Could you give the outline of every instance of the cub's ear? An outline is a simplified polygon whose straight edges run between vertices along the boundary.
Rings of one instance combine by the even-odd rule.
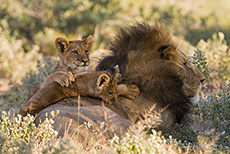
[[[89,51],[91,49],[93,45],[94,39],[92,35],[90,35],[85,39],[84,43],[85,41],[86,47]]]
[[[59,53],[60,51],[61,54],[64,53],[65,49],[67,49],[69,46],[69,42],[63,38],[61,37],[60,37],[56,39],[55,42],[56,47]]]
[[[103,91],[104,87],[108,86],[110,79],[108,75],[104,74],[100,75],[97,79],[97,89],[101,91],[102,89]]]
[[[114,78],[116,82],[120,82],[122,79],[122,75],[120,74],[120,70],[118,65],[117,64],[114,68],[115,72],[114,70]]]
[[[107,70],[106,71],[113,81],[120,82],[122,79],[122,75],[120,74],[120,70],[118,65],[114,66],[114,67]]]
[[[173,46],[165,45],[166,46],[162,46],[158,48],[158,52],[160,52],[160,58],[166,60],[177,60],[179,56],[178,57],[179,53],[177,52],[179,52],[177,48]]]

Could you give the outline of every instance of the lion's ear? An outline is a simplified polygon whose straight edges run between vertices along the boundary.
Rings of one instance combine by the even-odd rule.
[[[60,37],[55,40],[55,44],[57,49],[61,54],[64,53],[65,49],[67,49],[69,46],[69,42],[63,38],[61,37]]]
[[[88,50],[90,50],[91,49],[93,45],[94,39],[92,35],[90,35],[85,39],[85,43]]]
[[[104,74],[100,75],[97,79],[97,89],[99,90],[103,90],[104,87],[108,86],[110,79],[108,75]]]
[[[160,58],[166,60],[175,60],[179,57],[176,55],[178,55],[177,51],[178,52],[176,47],[170,46],[164,45],[166,46],[162,46],[158,48],[158,52],[160,52]]]

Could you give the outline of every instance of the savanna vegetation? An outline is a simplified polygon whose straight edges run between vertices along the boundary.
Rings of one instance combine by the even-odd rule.
[[[58,0],[47,1],[43,0],[2,0],[0,7],[0,109],[1,113],[0,130],[0,153],[115,153],[225,153],[230,153],[230,88],[229,84],[230,78],[230,51],[229,47],[230,41],[230,0],[176,0],[172,1],[162,0],[147,0],[143,1],[135,0],[96,0],[92,1],[88,0],[81,1],[77,0],[62,1]],[[158,132],[154,131],[149,137],[144,130],[144,125],[140,122],[137,127],[132,127],[121,139],[116,136],[106,143],[99,140],[97,130],[88,145],[83,145],[67,137],[61,139],[57,139],[57,132],[52,129],[52,117],[59,113],[53,113],[51,117],[47,117],[46,121],[37,127],[33,123],[34,117],[29,115],[23,120],[17,113],[26,100],[28,90],[31,86],[42,82],[54,69],[58,59],[56,58],[58,54],[54,45],[54,40],[58,37],[63,37],[69,40],[82,38],[91,34],[95,37],[95,42],[92,52],[102,49],[108,49],[109,42],[119,29],[120,26],[126,26],[134,23],[137,21],[143,21],[151,23],[157,21],[161,22],[169,27],[174,39],[183,51],[188,55],[191,62],[199,69],[203,72],[206,77],[206,82],[203,86],[201,93],[201,99],[198,105],[194,107],[190,114],[190,122],[183,124],[177,125],[174,131],[170,134],[162,135]],[[91,127],[86,122],[85,127]]]

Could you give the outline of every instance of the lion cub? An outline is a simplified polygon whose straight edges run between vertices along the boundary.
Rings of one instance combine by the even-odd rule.
[[[75,80],[74,74],[79,74],[77,73],[81,70],[88,70],[88,66],[90,62],[89,58],[89,54],[93,44],[94,40],[93,36],[89,35],[86,39],[82,40],[80,40],[68,41],[61,37],[57,38],[55,41],[55,45],[57,49],[60,54],[60,60],[57,65],[54,72],[46,78],[44,82],[41,84],[34,87],[30,89],[28,96],[27,101],[37,92],[48,85],[53,82],[57,82],[58,83],[63,87],[67,87],[72,84]],[[117,90],[118,95],[122,95],[129,98],[133,99],[134,98],[139,94],[139,90],[137,86],[131,84],[129,85],[123,84],[119,85],[118,86],[118,92]]]
[[[93,97],[100,98],[107,104],[113,105],[116,108],[120,111],[125,115],[126,114],[121,105],[116,102],[117,98],[117,83],[119,76],[119,68],[120,67],[116,66],[115,67],[109,70],[105,71],[79,71],[74,77],[76,81],[68,87],[62,87],[59,83],[55,82],[53,82],[49,84],[45,87],[40,90],[31,97],[20,111],[19,113],[23,116],[26,116],[29,112],[29,114],[34,115],[38,113],[43,109],[50,105],[63,99],[69,97],[75,97],[79,95],[84,96],[89,96]]]
[[[55,41],[55,45],[60,55],[60,60],[57,65],[54,72],[45,79],[43,83],[33,87],[30,89],[27,100],[28,100],[38,91],[54,81],[58,83],[62,86],[64,87],[64,86],[68,87],[75,80],[73,76],[73,72],[80,70],[86,70],[88,69],[89,61],[89,53],[92,47],[94,40],[93,36],[89,35],[86,39],[82,40],[78,40],[68,41],[61,37],[57,38]]]
[[[54,73],[48,76],[46,80],[42,83],[41,88],[45,87],[46,86],[50,83],[54,81],[58,82],[61,86],[65,86],[68,87],[74,80],[73,74],[75,71],[82,70],[86,70],[88,69],[89,61],[89,53],[92,47],[94,40],[93,36],[89,35],[85,40],[82,40],[68,41],[61,37],[57,38],[55,42],[55,45],[57,49],[60,54],[60,60],[56,68],[55,69]]]

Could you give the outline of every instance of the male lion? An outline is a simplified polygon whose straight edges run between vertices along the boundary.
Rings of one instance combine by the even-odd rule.
[[[122,104],[129,117],[128,119],[135,123],[141,117],[143,117],[144,111],[150,108],[155,104],[157,105],[154,111],[160,112],[159,125],[156,124],[156,120],[151,122],[152,127],[165,133],[170,132],[174,124],[180,122],[191,107],[192,104],[198,103],[199,99],[199,92],[201,88],[201,84],[204,80],[203,74],[192,65],[188,60],[186,55],[178,49],[177,45],[173,42],[169,32],[162,25],[156,24],[152,26],[146,23],[137,23],[136,25],[126,28],[122,28],[121,31],[112,42],[110,48],[114,54],[106,57],[97,65],[96,70],[104,70],[119,64],[120,68],[120,71],[123,77],[122,84],[136,84],[140,90],[140,94],[135,100],[129,100],[122,97],[118,97],[118,102]]]

